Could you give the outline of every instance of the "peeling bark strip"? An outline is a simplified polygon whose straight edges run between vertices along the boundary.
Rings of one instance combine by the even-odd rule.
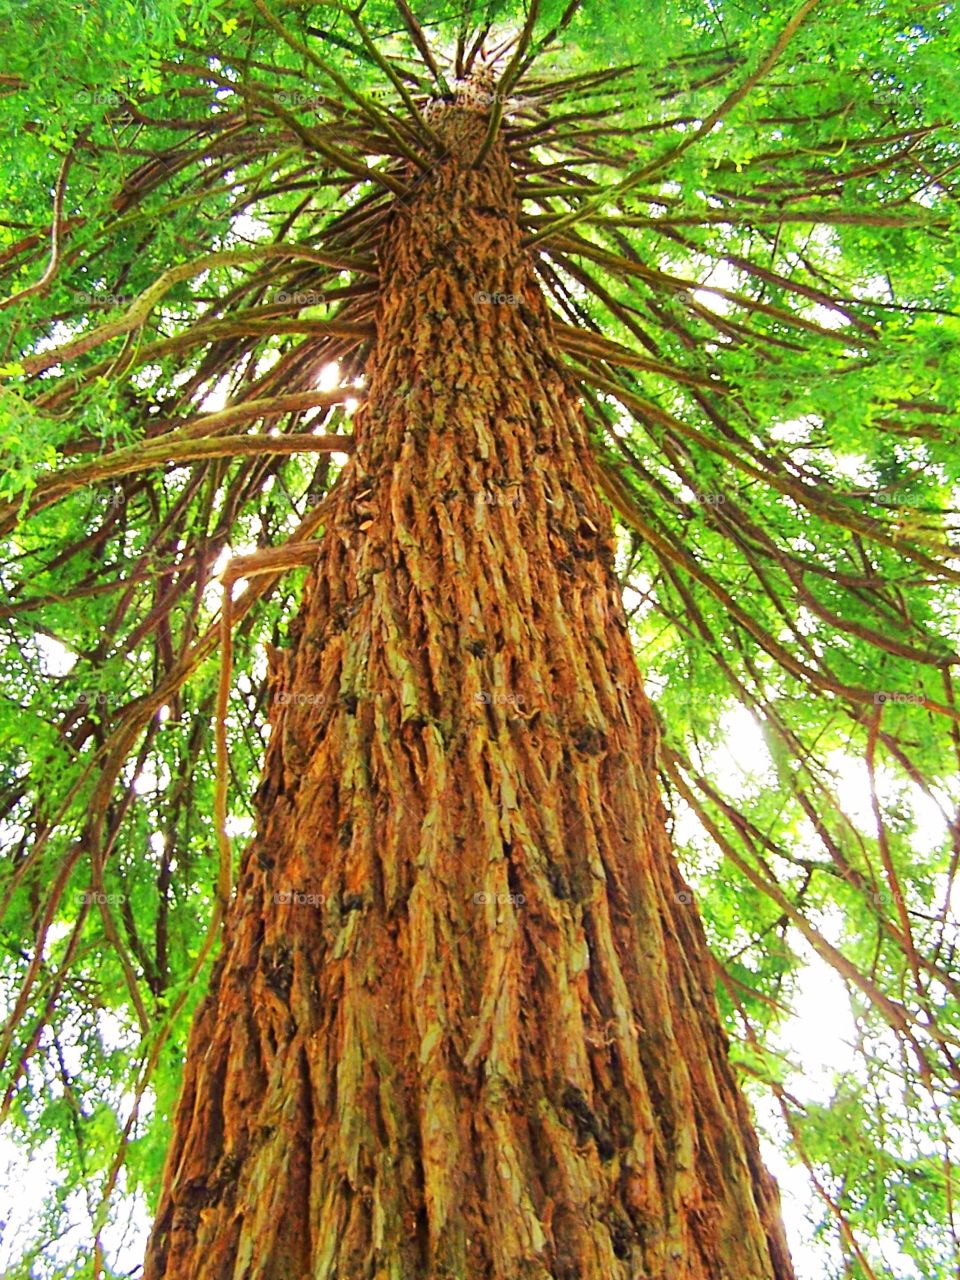
[[[383,244],[377,338],[355,443],[288,650],[274,659],[275,694],[257,837],[246,853],[211,993],[197,1014],[145,1280],[792,1280],[774,1183],[764,1171],[718,1018],[704,933],[669,848],[656,785],[656,725],[640,681],[612,568],[611,522],[590,481],[587,442],[576,396],[561,376],[555,338],[518,229],[513,180],[500,142],[471,170],[487,128],[483,116],[452,105],[435,124],[450,152],[396,211]]]

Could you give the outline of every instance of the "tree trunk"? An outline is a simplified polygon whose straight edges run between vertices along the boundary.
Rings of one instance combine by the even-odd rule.
[[[144,1280],[791,1280],[775,1184],[763,1168],[744,1102],[729,1066],[703,930],[670,852],[656,780],[656,722],[642,689],[613,570],[611,519],[596,494],[578,397],[562,374],[549,318],[517,226],[518,206],[506,152],[498,143],[478,169],[469,167],[487,127],[483,116],[452,105],[436,123],[451,151],[395,212],[382,248],[378,331],[368,370],[368,402],[356,415],[357,452],[344,471],[289,649],[276,661],[271,740],[259,798],[260,832],[245,855],[211,992],[197,1014]]]

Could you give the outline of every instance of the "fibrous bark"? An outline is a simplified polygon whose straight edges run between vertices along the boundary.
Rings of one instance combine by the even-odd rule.
[[[353,457],[345,467],[289,649],[275,656],[272,734],[259,799],[260,831],[245,855],[211,991],[195,1020],[145,1280],[792,1280],[775,1185],[763,1169],[745,1105],[728,1062],[702,926],[670,851],[656,780],[657,730],[631,648],[613,569],[612,521],[596,495],[578,397],[562,373],[549,317],[521,238],[508,155],[500,143],[473,169],[487,119],[453,104],[435,123],[450,151],[395,211],[382,245],[377,329]]]

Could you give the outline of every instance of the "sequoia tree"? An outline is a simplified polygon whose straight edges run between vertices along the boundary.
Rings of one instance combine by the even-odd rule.
[[[86,1185],[92,1245],[49,1254],[46,1275],[120,1275],[109,1223],[114,1193],[142,1188],[153,1213],[144,1280],[792,1280],[778,1191],[762,1160],[743,1079],[765,1090],[836,1234],[835,1275],[877,1277],[892,1241],[929,1276],[956,1274],[950,1138],[960,1076],[951,893],[960,855],[955,809],[960,715],[954,695],[955,265],[956,73],[942,62],[955,14],[893,3],[863,23],[856,7],[654,5],[629,18],[597,3],[240,2],[137,10],[111,2],[52,13],[18,5],[0,102],[11,212],[0,224],[3,338],[5,662],[12,748],[0,779],[4,830],[5,1113],[30,1147],[53,1134],[66,1187]],[[861,1064],[823,1103],[800,1099],[772,1038],[810,954],[833,968],[852,994]],[[736,704],[762,726],[766,773],[753,788],[730,778]]]

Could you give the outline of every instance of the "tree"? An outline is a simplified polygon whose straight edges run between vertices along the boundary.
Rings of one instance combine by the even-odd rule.
[[[54,1252],[41,1274],[118,1275],[109,1217],[115,1191],[144,1192],[155,1215],[144,1277],[669,1277],[783,1280],[793,1276],[774,1183],[764,1169],[741,1081],[772,1102],[835,1237],[834,1275],[876,1277],[892,1244],[927,1277],[956,1273],[949,1136],[956,1117],[957,978],[950,897],[957,868],[955,651],[955,318],[956,16],[947,8],[820,11],[813,0],[745,13],[692,3],[651,5],[635,28],[593,3],[172,3],[136,10],[107,0],[47,14],[29,2],[13,10],[2,159],[12,212],[1,224],[5,584],[4,979],[10,990],[3,1111],[28,1147],[53,1138],[65,1188],[90,1186],[80,1273]],[[820,1103],[799,1099],[774,1037],[809,952],[831,967],[852,993],[858,1073]],[[738,705],[763,729],[765,776],[738,788],[720,751]],[[10,1274],[30,1274],[41,1237]],[[49,1210],[50,1236],[76,1206]]]

